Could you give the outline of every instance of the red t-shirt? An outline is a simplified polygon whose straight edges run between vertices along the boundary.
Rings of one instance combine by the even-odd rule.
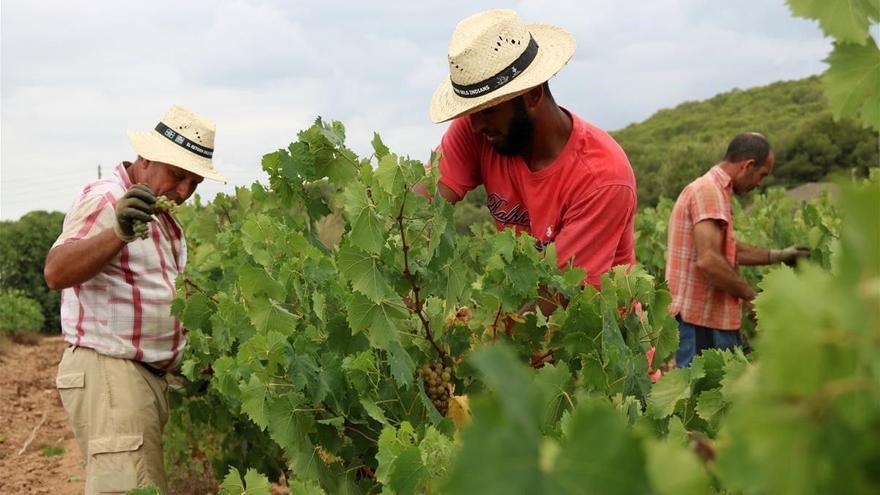
[[[440,182],[462,196],[482,183],[486,186],[487,206],[499,229],[514,228],[519,232],[525,231],[537,239],[539,248],[555,242],[559,265],[562,269],[570,261],[587,272],[586,281],[595,287],[599,286],[601,275],[615,265],[635,263],[634,242],[634,218],[637,203],[635,177],[624,150],[605,132],[568,112],[573,122],[572,133],[560,154],[551,165],[537,172],[531,172],[521,156],[506,156],[496,153],[484,135],[472,132],[468,116],[453,121],[441,140]]]

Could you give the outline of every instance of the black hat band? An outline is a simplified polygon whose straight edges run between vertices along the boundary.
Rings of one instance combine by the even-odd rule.
[[[155,129],[159,134],[181,147],[195,154],[211,160],[214,150],[211,148],[204,147],[190,140],[181,134],[167,126],[163,123],[159,122]]]
[[[493,76],[478,83],[466,85],[461,85],[451,81],[453,91],[457,95],[464,98],[472,98],[481,96],[496,90],[502,87],[510,82],[523,72],[535,59],[538,51],[538,45],[530,34],[530,40],[522,54],[507,67]]]

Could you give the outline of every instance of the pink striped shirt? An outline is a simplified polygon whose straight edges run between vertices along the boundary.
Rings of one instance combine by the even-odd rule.
[[[701,221],[709,219],[720,222],[723,233],[721,252],[734,269],[738,270],[736,255],[736,244],[731,203],[733,191],[731,178],[721,167],[717,165],[684,188],[673,208],[668,227],[668,242],[666,276],[672,298],[668,311],[673,315],[679,315],[684,322],[719,330],[739,330],[741,323],[741,303],[740,299],[712,285],[697,264],[697,253],[695,245],[694,226]]]
[[[93,349],[105,355],[139,361],[164,369],[171,369],[179,364],[186,339],[180,322],[170,314],[170,306],[175,294],[175,278],[183,271],[186,260],[186,244],[183,231],[170,214],[159,213],[149,225],[149,238],[128,243],[95,277],[81,284],[62,290],[61,299],[61,322],[64,338],[68,343]],[[62,233],[52,247],[89,238],[114,227],[116,202],[132,185],[124,162],[118,165],[111,176],[86,185],[65,217]]]

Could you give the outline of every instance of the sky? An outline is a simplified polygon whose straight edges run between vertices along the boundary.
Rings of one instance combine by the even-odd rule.
[[[150,131],[171,105],[178,104],[214,121],[217,126],[214,159],[216,169],[231,179],[227,184],[205,181],[197,191],[204,199],[266,177],[259,166],[262,155],[286,146],[319,115],[345,123],[348,145],[360,154],[369,154],[372,135],[377,131],[394,152],[425,160],[446,127],[429,122],[429,99],[441,79],[448,76],[445,52],[457,21],[489,8],[514,8],[526,22],[555,23],[573,34],[579,46],[571,62],[550,83],[558,103],[609,131],[646,119],[658,110],[737,88],[741,89],[822,73],[831,45],[814,22],[792,16],[783,0],[744,0],[732,3],[713,0],[576,0],[497,2],[447,0],[443,2],[395,1],[167,0],[135,1],[3,0],[0,10],[0,220],[14,220],[30,210],[67,210],[83,184],[96,179],[99,165],[105,177],[119,162],[136,158],[125,131]]]

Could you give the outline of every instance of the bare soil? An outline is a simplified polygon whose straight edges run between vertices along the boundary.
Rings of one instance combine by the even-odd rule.
[[[31,340],[30,344],[8,341],[4,342],[0,356],[0,474],[0,494],[40,494],[65,495],[81,494],[84,490],[84,473],[81,454],[70,429],[55,384],[57,366],[66,345],[59,335]],[[36,428],[33,438],[20,455],[19,453]]]

